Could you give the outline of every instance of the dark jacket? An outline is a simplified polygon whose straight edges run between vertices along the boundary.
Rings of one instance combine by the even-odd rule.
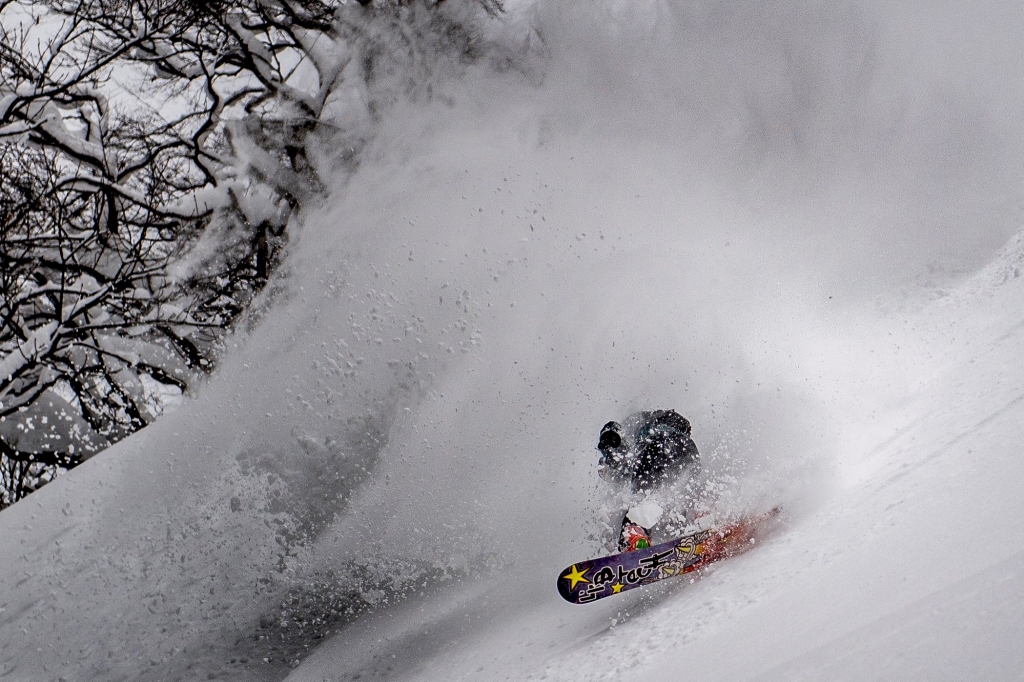
[[[698,450],[690,436],[691,429],[688,421],[673,410],[656,410],[636,413],[627,418],[623,423],[609,422],[602,429],[598,445],[601,454],[599,463],[601,476],[610,480],[629,484],[633,490],[648,490],[657,485],[675,478],[685,472],[696,474],[700,467]]]

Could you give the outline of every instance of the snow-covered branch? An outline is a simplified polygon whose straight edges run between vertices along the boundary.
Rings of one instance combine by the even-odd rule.
[[[66,401],[104,442],[113,442],[148,424],[162,410],[146,386],[156,383],[178,393],[214,366],[220,342],[269,280],[299,216],[319,201],[335,173],[353,166],[353,156],[370,135],[373,120],[400,92],[429,91],[430,67],[420,51],[448,52],[459,62],[473,49],[462,11],[447,17],[441,0],[238,0],[229,4],[188,0],[46,0],[34,2],[0,2],[0,417],[14,417],[46,395]],[[493,12],[494,0],[461,0]],[[358,91],[359,97],[334,96]]]

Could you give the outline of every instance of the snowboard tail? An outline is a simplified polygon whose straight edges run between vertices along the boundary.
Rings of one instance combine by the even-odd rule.
[[[559,576],[557,586],[560,595],[567,601],[578,604],[590,602],[667,578],[692,572],[721,559],[737,555],[752,547],[757,536],[765,530],[769,521],[778,515],[780,509],[776,508],[763,515],[747,518],[715,528],[699,531],[647,548],[579,562],[563,570]]]

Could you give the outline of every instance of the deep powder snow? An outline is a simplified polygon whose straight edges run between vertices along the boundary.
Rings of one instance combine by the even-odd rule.
[[[748,8],[714,3],[565,3],[553,8],[514,5],[493,39],[508,42],[530,35],[543,47],[521,71],[474,67],[431,102],[400,105],[382,123],[355,176],[301,229],[260,325],[239,339],[215,378],[177,410],[0,515],[0,679],[21,680],[639,679],[657,676],[708,679],[1018,679],[1022,630],[1020,464],[1024,322],[1024,253],[1017,232],[1021,169],[1021,49],[1008,29],[1023,17],[956,5],[928,15],[864,3],[836,9],[779,1]],[[690,583],[680,579],[584,608],[561,603],[553,585],[559,568],[598,551],[605,492],[597,483],[595,445],[599,425],[634,409],[665,406],[688,415],[723,507],[786,506],[786,525],[764,545]]]

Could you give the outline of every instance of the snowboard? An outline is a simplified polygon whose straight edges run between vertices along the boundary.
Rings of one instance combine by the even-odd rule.
[[[575,563],[561,572],[557,581],[558,592],[567,602],[582,604],[626,591],[667,578],[692,572],[721,559],[737,555],[753,547],[757,536],[766,530],[771,520],[777,516],[781,509],[775,508],[769,512],[693,533],[650,547]]]

